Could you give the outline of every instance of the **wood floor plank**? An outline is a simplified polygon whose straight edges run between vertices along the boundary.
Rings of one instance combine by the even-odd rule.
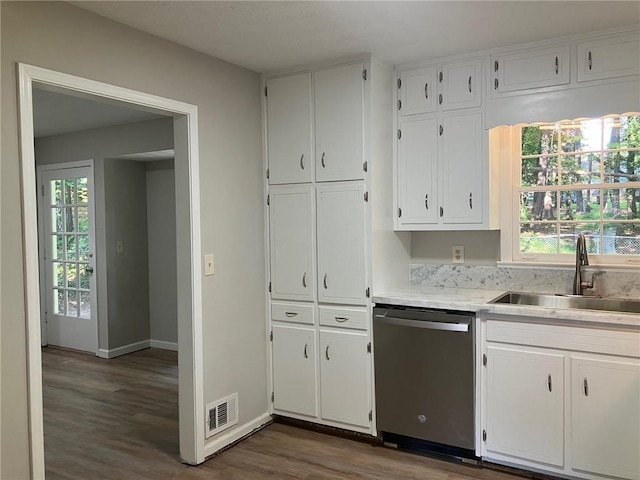
[[[197,467],[181,464],[179,457],[178,432],[178,411],[177,352],[149,349],[108,360],[81,353],[52,348],[43,348],[43,385],[45,428],[45,451],[47,480],[143,480],[204,480],[252,480],[271,479],[294,480],[511,480],[523,478],[497,471],[460,464],[276,423],[262,430]]]

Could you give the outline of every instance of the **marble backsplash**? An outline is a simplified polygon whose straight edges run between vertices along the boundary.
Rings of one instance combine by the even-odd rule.
[[[486,289],[530,292],[539,293],[551,293],[570,294],[572,290],[574,271],[570,269],[534,268],[521,268],[511,267],[423,264],[412,264],[410,273],[411,277],[411,285],[421,286]],[[594,273],[594,290],[586,290],[584,294],[634,299],[640,299],[640,270],[600,270],[593,267],[584,270],[584,278],[589,280]]]

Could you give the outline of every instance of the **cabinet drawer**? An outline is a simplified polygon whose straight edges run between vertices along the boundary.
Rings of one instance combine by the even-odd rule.
[[[280,302],[273,302],[271,308],[271,313],[272,321],[288,322],[314,325],[314,306]]]
[[[335,327],[367,330],[367,311],[359,309],[343,308],[319,307],[319,324],[322,326],[330,326]]]
[[[578,351],[636,357],[640,357],[640,332],[627,332],[604,329],[530,323],[513,321],[515,322],[488,319],[487,324],[487,341],[544,347]]]
[[[638,33],[583,42],[578,44],[578,69],[577,78],[579,82],[636,75],[640,74],[640,38]]]

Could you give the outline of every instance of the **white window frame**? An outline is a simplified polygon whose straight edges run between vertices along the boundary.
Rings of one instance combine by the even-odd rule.
[[[500,180],[502,196],[500,221],[501,229],[501,260],[499,264],[512,266],[516,265],[538,267],[550,266],[555,267],[562,266],[573,267],[575,263],[575,254],[520,253],[520,202],[519,187],[521,180],[521,132],[523,127],[530,124],[517,124],[519,125],[495,127],[492,131],[492,139],[500,144],[490,146],[492,154],[500,156],[499,161],[502,168]],[[640,265],[640,256],[589,254],[589,261],[591,266],[599,266],[637,269]],[[640,182],[628,182],[623,185],[629,187],[640,188]],[[639,115],[634,112],[620,115]],[[593,187],[600,189],[595,183]]]

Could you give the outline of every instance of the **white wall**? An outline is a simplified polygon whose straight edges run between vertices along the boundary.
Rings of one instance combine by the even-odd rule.
[[[176,229],[175,176],[172,160],[167,162],[151,162],[146,165],[147,169],[146,174],[148,253],[149,313],[150,323],[150,340],[178,344],[177,319]]]
[[[216,253],[216,275],[203,280],[204,404],[238,391],[240,426],[267,411],[264,237],[260,85],[257,74],[117,23],[62,2],[3,2],[1,6],[1,122],[2,140],[0,161],[2,298],[1,315],[2,366],[1,383],[2,430],[0,436],[2,467],[0,478],[21,479],[29,476],[23,257],[18,136],[16,62],[22,62],[161,96],[196,105],[198,109],[201,200],[201,240],[203,251]]]
[[[457,231],[453,232],[411,232],[411,264],[452,264],[452,246],[464,246],[465,252],[465,265],[495,265],[500,258],[500,231]]]

